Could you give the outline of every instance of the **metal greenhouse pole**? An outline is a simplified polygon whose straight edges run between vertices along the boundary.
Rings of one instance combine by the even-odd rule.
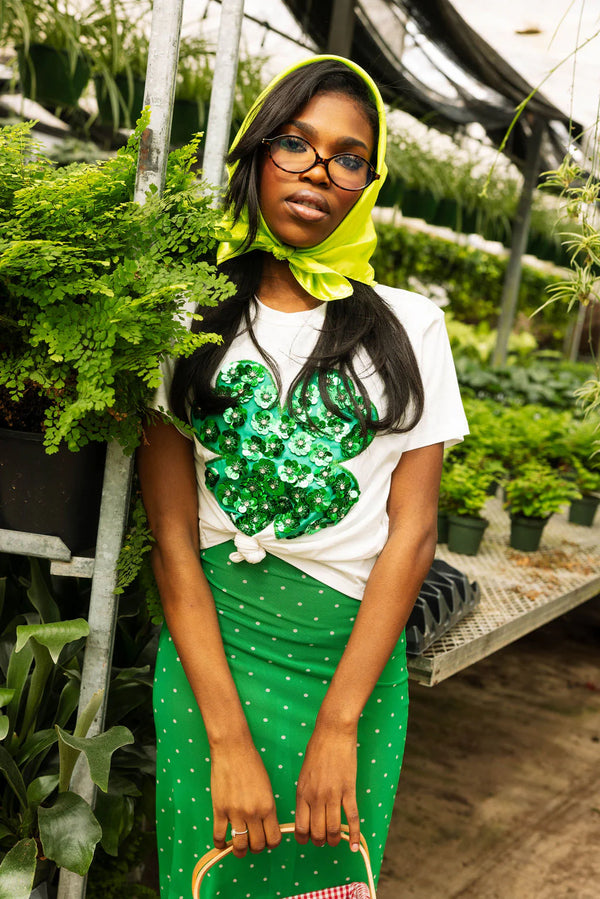
[[[540,153],[545,125],[544,120],[538,117],[534,120],[528,146],[524,175],[524,180],[519,200],[513,228],[513,238],[503,286],[496,342],[492,358],[492,366],[499,366],[506,363],[509,339],[513,325],[517,308],[522,269],[522,257],[525,252],[529,233],[533,196],[540,170]]]
[[[81,683],[80,710],[85,708],[94,693],[104,689],[103,702],[89,732],[90,736],[103,730],[117,617],[116,564],[127,520],[134,459],[125,456],[117,443],[113,442],[108,447],[89,612],[90,635],[87,642]],[[141,139],[134,198],[139,203],[145,202],[147,192],[153,185],[160,193],[164,186],[175,89],[183,6],[183,0],[154,0],[144,104],[151,107],[151,120]],[[207,131],[205,178],[217,186],[223,185],[224,159],[227,146],[234,93],[244,0],[223,0],[212,97]],[[57,899],[84,899],[86,890],[86,878],[62,868]],[[93,805],[95,796],[95,788],[86,765],[80,757],[70,787]]]
[[[89,611],[90,634],[87,641],[82,676],[79,713],[85,708],[94,693],[104,689],[103,701],[89,731],[90,737],[103,730],[116,625],[118,601],[114,593],[116,582],[116,565],[127,519],[134,458],[125,456],[120,446],[114,440],[108,446]],[[160,192],[163,187],[168,153],[183,4],[183,0],[154,0],[144,103],[151,106],[151,121],[141,138],[134,199],[143,204],[148,189],[154,184]],[[83,899],[86,891],[86,878],[62,868],[60,874],[58,899]],[[95,788],[81,755],[71,782],[71,788],[93,805],[95,797]]]

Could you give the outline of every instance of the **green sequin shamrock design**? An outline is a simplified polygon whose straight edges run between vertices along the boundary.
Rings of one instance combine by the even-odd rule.
[[[219,392],[236,398],[237,402],[222,413],[206,416],[193,412],[192,425],[201,444],[219,456],[206,464],[206,484],[240,531],[252,537],[273,521],[276,538],[289,538],[314,533],[343,519],[359,498],[359,488],[355,477],[339,463],[359,455],[374,438],[371,430],[363,437],[345,384],[337,372],[327,373],[328,394],[345,416],[341,418],[328,410],[321,399],[315,375],[308,386],[305,407],[301,409],[299,386],[294,392],[292,404],[293,414],[281,408],[277,388],[271,373],[260,363],[245,360],[228,364],[218,375],[216,385]],[[363,408],[364,402],[353,386],[349,385],[355,400]],[[376,419],[376,410],[372,405],[371,416]]]

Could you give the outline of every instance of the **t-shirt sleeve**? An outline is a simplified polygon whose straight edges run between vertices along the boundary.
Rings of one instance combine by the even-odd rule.
[[[160,365],[161,382],[154,395],[148,404],[148,408],[158,411],[162,411],[168,413],[172,412],[170,400],[170,390],[175,371],[176,359],[167,356]],[[190,434],[186,432],[173,423],[179,432],[189,439],[193,439]]]
[[[446,448],[460,442],[469,430],[462,402],[449,340],[442,311],[436,309],[434,318],[425,329],[417,356],[424,390],[424,409],[422,417],[416,426],[406,436],[405,451],[442,442]]]

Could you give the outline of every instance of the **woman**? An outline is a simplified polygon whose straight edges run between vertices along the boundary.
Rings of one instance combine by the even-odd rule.
[[[381,96],[367,73],[349,61],[330,56],[313,58],[283,73],[258,97],[229,154],[230,178],[226,202],[228,238],[219,248],[219,261],[237,286],[236,295],[206,315],[203,328],[223,334],[223,344],[208,346],[178,366],[171,384],[169,370],[155,403],[192,423],[194,442],[167,423],[154,424],[138,457],[143,494],[154,537],[153,564],[166,615],[156,667],[157,819],[162,897],[188,897],[192,865],[210,846],[224,847],[230,824],[236,858],[212,871],[202,889],[202,897],[282,897],[364,878],[358,847],[361,831],[369,844],[374,870],[379,872],[402,760],[408,702],[404,626],[434,554],[438,489],[444,444],[456,443],[467,431],[441,313],[429,300],[402,290],[374,287],[369,258],[376,242],[370,215],[385,174],[385,119]],[[349,825],[352,854],[339,847],[342,814]],[[295,834],[280,845],[279,821],[295,820]]]

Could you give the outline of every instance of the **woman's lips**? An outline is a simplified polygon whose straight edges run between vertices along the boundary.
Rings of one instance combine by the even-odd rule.
[[[298,191],[284,200],[285,204],[294,217],[306,222],[319,222],[325,219],[329,214],[329,207],[327,201],[320,195],[310,191]]]

